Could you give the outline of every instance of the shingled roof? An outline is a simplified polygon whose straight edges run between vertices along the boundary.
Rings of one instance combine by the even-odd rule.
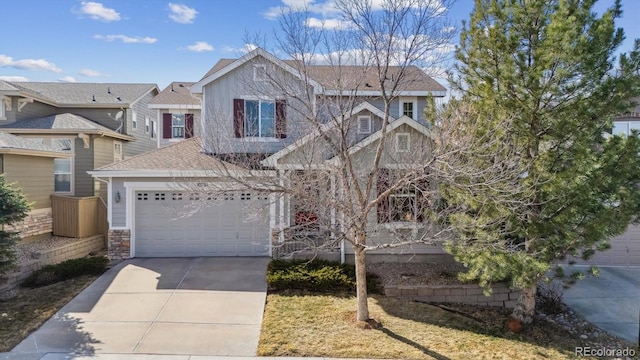
[[[64,113],[35,119],[23,120],[13,123],[0,126],[0,129],[13,133],[50,133],[54,132],[61,133],[78,133],[97,134],[125,140],[135,140],[130,136],[118,133],[81,116],[69,113]]]
[[[185,105],[193,107],[202,105],[200,99],[192,95],[189,88],[195,82],[173,82],[163,90],[149,102],[150,107],[155,107],[152,105]]]
[[[49,146],[37,141],[13,135],[4,131],[0,131],[0,153],[12,153],[28,155],[37,155],[53,157],[68,157],[70,154],[55,150]]]
[[[309,65],[307,68],[307,76],[321,84],[325,90],[353,90],[357,87],[361,91],[381,91],[380,85],[376,71],[371,67],[347,65],[338,66],[324,65]],[[390,80],[396,79],[404,68],[403,80],[398,91],[418,91],[441,92],[447,91],[444,87],[419,68],[415,66],[410,66],[405,68],[398,66],[391,66],[388,71],[387,78]],[[203,79],[223,69],[234,62],[239,59],[233,59],[225,58],[219,60],[203,77]],[[295,69],[301,68],[300,62],[295,60],[283,60],[284,63]]]
[[[162,170],[179,172],[184,171],[218,170],[223,168],[232,171],[244,170],[246,169],[220,160],[213,156],[203,153],[200,138],[197,137],[179,142],[163,148],[153,150],[149,152],[129,158],[125,160],[101,167],[94,171],[145,171]]]
[[[41,100],[48,101],[60,106],[127,106],[134,103],[148,92],[158,88],[156,84],[101,83],[74,83],[52,82],[6,82],[10,85],[27,95],[39,98]]]

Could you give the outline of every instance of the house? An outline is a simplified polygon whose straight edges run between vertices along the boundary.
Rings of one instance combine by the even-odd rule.
[[[108,181],[109,213],[109,254],[111,258],[186,256],[274,256],[274,243],[278,243],[287,230],[309,214],[299,201],[245,188],[235,191],[234,184],[228,184],[222,175],[231,174],[248,182],[263,179],[278,181],[304,167],[311,149],[326,149],[317,127],[331,132],[336,124],[346,124],[350,147],[362,171],[368,171],[371,150],[380,141],[389,141],[390,152],[384,159],[388,176],[404,161],[420,160],[415,151],[429,143],[429,124],[422,114],[430,96],[443,97],[446,89],[414,66],[406,69],[404,86],[395,94],[391,106],[385,109],[381,100],[382,90],[376,83],[377,75],[362,66],[345,66],[339,74],[331,66],[312,66],[306,76],[300,72],[296,61],[284,61],[261,49],[257,49],[238,59],[222,59],[199,81],[188,86],[191,92],[202,99],[202,130],[199,136],[113,164],[89,172],[96,178]],[[391,198],[370,215],[371,224],[382,229],[374,241],[383,241],[386,234],[410,230],[419,217],[415,192],[408,192]],[[337,161],[334,151],[320,151],[312,161],[327,164]],[[427,257],[444,254],[441,247],[424,247],[411,250]],[[341,243],[334,253],[347,262],[353,251]],[[227,187],[223,195],[206,191],[212,186]],[[388,76],[400,78],[399,68],[391,67]],[[383,260],[394,259],[399,255],[389,252],[381,254]],[[171,106],[162,106],[158,112],[170,114]],[[297,100],[301,95],[310,97],[308,104]],[[378,188],[382,191],[384,181],[378,180]],[[269,80],[279,80],[277,87]],[[382,132],[385,119],[389,124]]]
[[[40,142],[12,135],[0,130],[0,173],[4,175],[7,183],[13,183],[22,190],[27,199],[32,205],[32,209],[25,220],[5,230],[20,231],[20,236],[28,241],[43,236],[51,235],[52,229],[51,204],[50,196],[54,191],[54,186],[56,162],[65,161],[72,158],[72,154],[53,148]]]
[[[158,126],[158,138],[157,136],[158,147],[164,147],[172,143],[199,136],[201,132],[201,99],[190,92],[190,87],[195,83],[191,82],[172,82],[155,97],[149,103],[149,108],[157,111],[156,118],[159,119]]]
[[[157,122],[156,113],[148,108],[148,103],[160,92],[155,84],[77,83],[15,82],[0,81],[0,130],[16,135],[38,141],[53,148],[74,155],[56,160],[54,190],[54,194],[77,196],[90,196],[99,195],[106,199],[106,189],[103,183],[96,181],[85,172],[89,170],[142,153],[157,147]]]

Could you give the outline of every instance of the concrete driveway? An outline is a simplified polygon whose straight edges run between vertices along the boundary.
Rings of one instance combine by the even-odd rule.
[[[581,314],[590,322],[604,330],[634,343],[638,343],[640,308],[640,266],[631,266],[627,267],[599,267],[600,273],[599,277],[589,277],[579,281],[564,293],[564,302],[570,307]],[[569,274],[574,269],[585,271],[584,266],[574,266],[567,269]]]
[[[31,354],[62,353],[81,355],[106,354],[146,354],[254,356],[256,352],[266,297],[266,268],[269,258],[165,258],[161,259],[133,259],[119,264],[107,272],[64,307],[54,316],[12,350],[11,355],[16,356]]]

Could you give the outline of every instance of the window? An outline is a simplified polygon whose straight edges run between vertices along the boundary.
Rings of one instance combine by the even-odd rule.
[[[613,126],[612,135],[622,135],[629,136],[633,130],[637,130],[640,134],[640,121],[614,121]]]
[[[114,142],[114,162],[123,160],[123,153],[122,148],[122,144],[123,143],[115,141],[117,142]]]
[[[6,97],[2,96],[4,97],[0,97],[0,119],[2,120],[6,119],[5,108],[5,102],[9,103],[11,101],[10,98]]]
[[[150,130],[150,119],[147,117],[145,117],[145,133],[148,134],[149,134]]]
[[[187,139],[193,137],[194,125],[194,114],[172,113],[163,113],[162,128],[162,135],[163,139]]]
[[[358,116],[357,121],[358,127],[358,131],[357,129],[358,134],[370,134],[372,131],[371,121],[371,117],[369,116]]]
[[[267,80],[266,69],[266,65],[264,64],[257,64],[253,66],[253,80],[256,81],[265,81]]]
[[[132,129],[137,129],[137,114],[134,110],[132,113]]]
[[[400,111],[399,116],[406,116],[415,120],[416,120],[417,102],[417,98],[413,97],[401,97],[399,101],[400,103]]]
[[[427,202],[424,191],[428,189],[428,183],[418,181],[414,183],[410,183],[396,189],[387,197],[380,199],[377,208],[377,217],[378,223],[401,222],[422,222],[424,209]],[[403,174],[393,172],[391,169],[378,169],[377,182],[376,187],[379,195],[383,193],[396,184],[396,180]]]
[[[396,135],[396,152],[409,152],[410,150],[410,134],[406,133],[399,133],[397,134]]]
[[[248,137],[277,138],[286,138],[286,102],[283,100],[252,100],[234,99],[234,134],[236,138]]]
[[[54,191],[62,193],[72,193],[72,188],[73,166],[72,158],[56,158],[54,161]],[[52,139],[51,146],[54,150],[72,153],[73,149],[73,139]]]
[[[150,123],[150,137],[152,138],[156,138],[157,134],[156,125],[155,121],[151,120]]]

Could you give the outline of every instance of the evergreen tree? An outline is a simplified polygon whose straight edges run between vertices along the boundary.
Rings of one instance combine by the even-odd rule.
[[[442,191],[446,201],[458,210],[448,218],[456,233],[446,248],[470,270],[464,275],[485,285],[506,279],[523,291],[512,316],[524,323],[530,322],[535,312],[535,287],[556,261],[570,255],[589,257],[596,251],[606,249],[610,237],[624,232],[629,223],[636,221],[640,208],[640,142],[637,137],[603,136],[611,129],[613,117],[630,109],[631,98],[640,94],[638,42],[634,51],[622,56],[616,69],[615,52],[624,38],[623,30],[615,27],[615,21],[622,13],[619,1],[599,17],[593,10],[595,0],[476,0],[470,23],[464,25],[459,46],[456,52],[458,77],[453,80],[454,87],[463,94],[461,100],[474,108],[474,114],[463,128],[481,135],[491,130],[508,148],[477,153],[467,160],[472,171],[467,179],[457,179],[460,183],[471,182],[477,184],[472,191],[454,184],[444,184]],[[490,184],[481,169],[489,168],[498,161],[508,166],[519,166],[524,170],[518,178]],[[499,129],[495,125],[498,119],[509,126]],[[501,158],[501,154],[509,154],[509,159]]]
[[[24,219],[30,210],[30,205],[25,197],[20,190],[13,187],[5,181],[4,175],[0,174],[0,276],[13,266],[15,261],[15,256],[13,248],[18,234],[17,232],[5,230],[5,225],[11,225]]]

